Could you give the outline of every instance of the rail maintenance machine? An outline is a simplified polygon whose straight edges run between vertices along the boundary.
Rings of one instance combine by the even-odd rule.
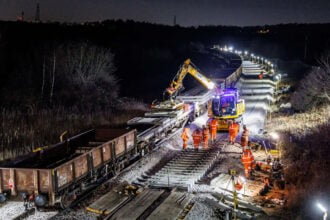
[[[215,95],[212,99],[208,104],[208,117],[214,119],[218,120],[218,125],[217,130],[222,131],[228,131],[229,127],[228,121],[231,120],[237,122],[242,125],[243,123],[243,114],[245,111],[245,103],[243,99],[240,99],[238,91],[236,88],[226,88]]]

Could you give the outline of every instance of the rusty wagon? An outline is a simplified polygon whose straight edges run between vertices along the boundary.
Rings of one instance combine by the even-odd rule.
[[[41,151],[22,156],[10,161],[6,161],[0,164],[0,194],[3,199],[5,195],[16,196],[23,193],[28,194],[34,194],[36,206],[51,206],[60,205],[66,208],[76,198],[92,186],[97,184],[101,179],[105,179],[116,174],[139,155],[137,151],[136,136],[136,130],[116,129],[107,129],[103,128],[90,130],[70,138]]]

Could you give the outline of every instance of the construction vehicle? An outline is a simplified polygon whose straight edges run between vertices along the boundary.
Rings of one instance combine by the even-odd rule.
[[[208,89],[210,90],[215,89],[216,85],[212,80],[206,77],[202,74],[200,72],[197,68],[191,61],[190,59],[187,59],[181,67],[176,75],[170,84],[170,86],[165,90],[164,94],[168,94],[169,95],[169,99],[171,100],[177,96],[177,95],[183,87],[183,81],[186,75],[189,74],[192,76]]]
[[[224,131],[229,129],[228,121],[231,120],[243,125],[243,118],[242,116],[245,111],[245,103],[243,99],[240,99],[238,91],[236,88],[227,88],[220,92],[220,94],[215,95],[212,100],[208,104],[208,117],[216,119],[218,122],[217,130]]]
[[[205,107],[214,94],[216,88],[216,84],[210,79],[204,76],[198,68],[192,63],[190,59],[186,59],[174,78],[171,82],[168,88],[164,91],[163,96],[164,101],[160,102],[154,101],[151,106],[152,112],[151,114],[159,115],[161,111],[164,115],[171,114],[176,111],[179,110],[189,111],[192,112],[192,119],[207,110]],[[193,90],[186,94],[179,96],[179,92],[183,90],[183,81],[188,74],[189,74],[193,77],[205,87],[209,90],[207,92],[197,91],[197,92]]]

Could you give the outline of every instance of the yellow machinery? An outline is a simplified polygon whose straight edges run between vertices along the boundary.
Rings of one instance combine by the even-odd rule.
[[[202,85],[211,90],[216,88],[216,84],[213,81],[206,77],[198,71],[197,67],[192,63],[190,59],[187,59],[181,67],[169,86],[166,90],[166,91],[169,95],[170,99],[171,99],[176,96],[182,87],[183,85],[182,83],[186,75],[189,74],[199,81]]]
[[[245,105],[244,100],[239,98],[238,90],[235,88],[229,88],[222,91],[221,94],[216,95],[209,103],[208,106],[208,114],[209,118],[213,118],[217,120],[218,121],[218,125],[217,130],[220,130],[225,131],[229,129],[228,121],[231,120],[239,123],[242,124],[243,120],[242,116],[245,111]]]
[[[166,109],[168,110],[181,109],[184,107],[184,103],[180,100],[175,99],[178,94],[183,87],[183,81],[187,74],[189,74],[202,84],[204,86],[208,89],[211,90],[216,88],[216,84],[210,79],[204,76],[191,61],[190,59],[187,59],[180,68],[173,80],[171,82],[169,87],[165,90],[163,94],[164,96],[164,101],[160,102],[156,100],[152,103],[151,108],[155,110],[158,109],[162,109],[162,110]],[[166,94],[168,96],[165,98]]]
[[[217,88],[217,84],[210,79],[204,76],[191,61],[190,59],[187,59],[180,68],[173,80],[171,82],[169,87],[165,90],[164,95],[168,95],[168,99],[162,102],[152,104],[152,110],[175,110],[184,108],[184,103],[180,100],[175,99],[180,91],[183,87],[183,81],[187,74],[189,74],[202,84],[202,85],[210,90],[214,90],[217,92],[208,105],[208,114],[209,118],[215,118],[218,122],[218,130],[228,130],[228,120],[233,120],[237,122],[242,123],[242,116],[245,111],[245,107],[244,100],[239,98],[238,90],[236,88],[232,88],[226,89],[219,93]]]

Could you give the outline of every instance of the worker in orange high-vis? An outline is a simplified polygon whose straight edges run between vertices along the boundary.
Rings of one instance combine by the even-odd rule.
[[[229,143],[234,144],[236,140],[236,138],[239,132],[239,127],[240,127],[238,123],[236,122],[234,122],[230,120],[229,123]]]
[[[203,138],[203,145],[204,149],[207,149],[208,148],[209,134],[209,128],[207,126],[203,126],[202,134]]]
[[[189,139],[189,135],[190,131],[189,133],[189,128],[184,128],[182,133],[181,136],[181,137],[183,141],[183,150],[187,149]]]
[[[215,142],[217,133],[217,129],[218,123],[216,119],[212,119],[210,122],[210,126],[211,140],[213,142]]]
[[[196,149],[197,151],[199,147],[202,139],[202,133],[200,129],[198,128],[196,128],[192,135],[193,139],[193,143],[195,151]]]
[[[262,70],[258,76],[259,79],[263,79],[264,75],[263,71]]]
[[[244,168],[246,178],[249,178],[249,176],[252,170],[252,166],[254,161],[254,157],[250,149],[246,149],[246,147],[243,151],[241,161],[242,159],[242,161]]]
[[[241,138],[241,144],[243,148],[243,149],[247,147],[248,146],[249,136],[249,131],[246,126],[247,125],[243,125],[243,130]]]

